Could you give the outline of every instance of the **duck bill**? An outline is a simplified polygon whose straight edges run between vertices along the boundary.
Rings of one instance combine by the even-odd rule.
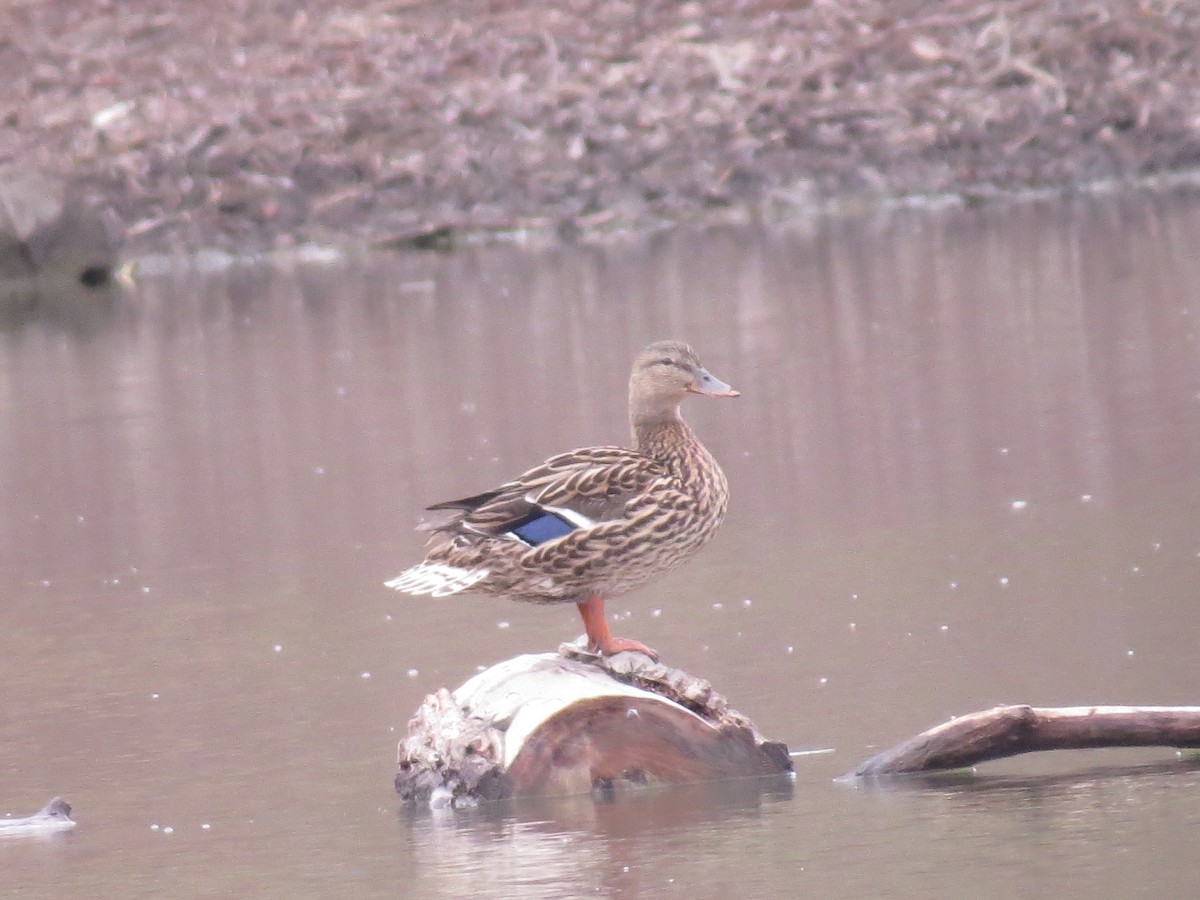
[[[696,373],[696,381],[688,388],[688,392],[717,397],[739,397],[740,393],[727,384],[720,380],[704,369],[698,369]]]

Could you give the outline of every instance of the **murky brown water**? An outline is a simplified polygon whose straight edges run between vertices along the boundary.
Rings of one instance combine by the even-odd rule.
[[[0,842],[0,884],[15,896],[497,897],[801,895],[832,897],[1189,896],[1200,873],[1190,842],[1200,821],[1200,773],[1157,751],[1041,756],[984,767],[976,780],[880,790],[831,782],[875,750],[954,715],[1002,702],[1184,704],[1200,700],[1200,515],[1200,204],[1133,197],[975,213],[899,214],[882,224],[843,223],[797,233],[720,232],[602,250],[491,250],[360,263],[145,277],[130,297],[10,313],[0,331],[0,685],[0,812],[28,813],[57,793],[73,802],[80,828],[50,840]],[[644,793],[607,805],[586,797],[436,815],[399,813],[391,785],[394,741],[424,694],[515,653],[548,649],[581,630],[574,609],[529,608],[475,597],[441,601],[396,596],[380,584],[421,555],[414,526],[425,503],[484,488],[559,449],[625,439],[624,386],[633,353],[661,336],[686,337],[744,397],[737,403],[690,403],[690,417],[728,471],[734,506],[722,533],[693,564],[613,607],[630,614],[619,630],[657,647],[668,661],[710,678],[771,737],[834,753],[798,759],[796,783],[737,783]]]

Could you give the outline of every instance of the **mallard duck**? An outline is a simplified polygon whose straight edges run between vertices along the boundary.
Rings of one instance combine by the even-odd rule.
[[[736,397],[739,393],[704,369],[694,351],[681,341],[651,343],[634,361],[629,383],[629,409],[634,449],[611,446],[584,448],[557,455],[501,486],[466,498],[434,504],[427,509],[448,512],[447,518],[418,527],[434,532],[426,558],[385,585],[410,594],[441,597],[471,590],[539,603],[577,603],[591,652],[607,655],[631,649],[658,658],[655,652],[640,642],[611,636],[605,614],[605,601],[683,563],[712,537],[727,512],[728,485],[720,466],[680,416],[680,403],[689,392],[714,397]]]

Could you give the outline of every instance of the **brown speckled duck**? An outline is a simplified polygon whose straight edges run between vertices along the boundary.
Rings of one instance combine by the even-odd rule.
[[[435,504],[428,509],[451,511],[447,519],[420,527],[434,532],[426,559],[385,584],[409,594],[443,596],[472,590],[532,602],[573,602],[579,606],[591,651],[607,655],[630,649],[657,658],[654,651],[637,641],[612,637],[604,612],[605,598],[627,591],[681,564],[711,538],[727,512],[728,486],[720,466],[680,416],[679,406],[687,393],[734,398],[738,393],[703,369],[693,349],[679,341],[661,341],[648,346],[634,361],[629,386],[629,411],[635,449],[608,446],[579,449],[556,456],[499,487],[464,499]]]

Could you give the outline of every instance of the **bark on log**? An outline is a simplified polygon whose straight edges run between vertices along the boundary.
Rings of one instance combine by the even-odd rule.
[[[1038,708],[1017,704],[974,713],[941,724],[865,761],[839,780],[917,773],[967,767],[984,761],[1044,750],[1158,746],[1200,749],[1200,707],[1141,707],[1101,706],[1056,708]]]
[[[398,746],[396,789],[405,802],[460,806],[506,797],[614,791],[625,784],[676,783],[791,772],[791,764],[785,744],[764,740],[747,718],[733,710],[708,682],[631,652],[599,659],[571,643],[552,653],[515,657],[480,673],[452,693],[444,688],[427,697],[409,724],[408,733]]]

